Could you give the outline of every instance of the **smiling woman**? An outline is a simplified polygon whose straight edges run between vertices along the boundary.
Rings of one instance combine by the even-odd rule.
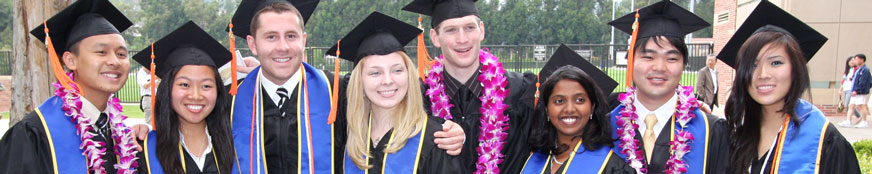
[[[148,67],[155,66],[149,70],[162,79],[157,89],[155,108],[155,132],[150,132],[144,143],[144,153],[139,157],[142,172],[157,173],[187,173],[193,171],[211,173],[231,170],[233,159],[232,135],[230,131],[230,122],[225,103],[229,95],[224,88],[216,65],[222,65],[230,61],[230,52],[193,22],[189,22],[134,56],[139,63]]]

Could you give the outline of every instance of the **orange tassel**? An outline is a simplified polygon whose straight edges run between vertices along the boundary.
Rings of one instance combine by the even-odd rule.
[[[535,97],[534,102],[534,108],[536,108],[537,107],[540,93],[539,89],[540,87],[540,77],[538,72],[537,74],[537,80],[535,85],[536,89],[536,91],[534,97]]]
[[[427,70],[431,69],[431,63],[429,54],[427,50],[424,38],[424,32],[423,32],[418,35],[417,40],[417,54],[418,70],[419,76],[421,80],[425,80],[426,78]],[[422,22],[423,18],[419,13],[418,22],[418,27],[423,30]]]
[[[237,93],[238,88],[237,75],[237,55],[233,52],[236,50],[235,41],[235,37],[233,34],[233,27],[232,18],[231,20],[228,26],[229,26],[229,30],[228,35],[230,43],[229,42],[230,47],[229,50],[232,56],[231,65],[231,74],[232,78],[230,80],[232,81],[231,88],[228,93],[235,96]]]
[[[155,71],[156,65],[154,62],[155,58],[154,49],[154,43],[152,43],[151,46],[151,52],[150,59],[151,57],[150,70],[150,74],[151,80],[150,80],[151,102],[151,123],[154,129],[156,129],[155,117],[156,93],[156,78]]]
[[[338,98],[339,94],[338,91],[340,82],[339,81],[340,65],[339,61],[340,51],[340,44],[341,40],[338,40],[337,42],[336,57],[334,63],[334,72],[333,83],[334,83],[332,91],[331,102],[331,110],[328,119],[328,124],[333,124],[335,121],[338,108]]]
[[[49,29],[46,21],[44,21],[45,40],[47,48],[51,66],[54,75],[57,79],[60,84],[66,89],[70,90],[74,89],[69,84],[74,84],[78,87],[80,86],[76,83],[66,75],[57,53],[55,52],[55,48],[53,44],[49,35]],[[85,92],[81,90],[77,90],[80,95],[85,95]]]
[[[635,20],[632,26],[633,30],[631,38],[631,41],[629,45],[629,49],[627,55],[628,62],[627,67],[627,71],[626,86],[629,87],[633,86],[632,77],[633,79],[633,71],[634,59],[635,45],[637,38],[639,27],[639,20],[638,20],[640,16],[638,11],[639,11],[637,8],[635,16]]]

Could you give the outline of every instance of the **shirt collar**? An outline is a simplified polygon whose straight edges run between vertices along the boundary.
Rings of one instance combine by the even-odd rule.
[[[280,99],[276,92],[279,87],[283,87],[288,91],[289,97],[299,82],[301,77],[300,71],[297,70],[292,77],[283,84],[280,85],[276,84],[263,76],[264,71],[260,68],[259,78],[261,79],[263,88],[267,91],[267,94],[274,103],[278,103]]]
[[[104,112],[108,112],[108,108],[109,106],[107,105],[103,112],[99,111],[97,107],[94,105],[88,100],[84,97],[80,97],[80,99],[82,103],[81,113],[88,117],[93,122],[97,122],[95,121],[99,118],[100,114]]]
[[[634,100],[633,104],[636,109],[637,116],[637,122],[639,126],[638,131],[644,135],[647,128],[644,121],[648,114],[654,113],[657,119],[657,123],[655,123],[653,128],[655,136],[658,136],[663,128],[670,119],[676,110],[677,102],[677,95],[673,92],[673,96],[665,103],[658,108],[652,111],[647,108],[639,102],[638,98]]]
[[[475,96],[480,96],[481,90],[481,82],[477,78],[481,72],[481,66],[479,66],[475,72],[470,77],[466,82],[461,82],[453,77],[448,72],[444,73],[447,78],[444,81],[446,88],[446,92],[448,96],[454,96],[458,89],[464,88],[471,91]]]

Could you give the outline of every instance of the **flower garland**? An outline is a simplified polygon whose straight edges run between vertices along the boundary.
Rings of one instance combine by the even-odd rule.
[[[107,143],[91,139],[97,135],[91,131],[93,123],[90,118],[81,113],[82,102],[80,98],[78,87],[74,84],[70,84],[72,89],[65,89],[61,84],[57,82],[53,84],[57,88],[55,95],[63,100],[62,110],[64,111],[66,116],[71,117],[72,121],[76,123],[76,132],[80,137],[81,143],[79,148],[84,150],[82,155],[86,157],[87,161],[88,170],[98,174],[106,173],[103,163],[106,161],[101,158],[105,154],[106,150],[103,146]],[[114,148],[115,154],[119,156],[119,163],[113,165],[119,174],[132,174],[136,172],[135,168],[138,167],[135,146],[135,141],[129,128],[121,122],[127,117],[121,114],[122,108],[119,100],[110,94],[108,105],[108,112],[112,133],[112,137],[116,143]],[[67,76],[73,79],[73,73],[66,73]]]
[[[697,116],[690,111],[698,107],[697,99],[692,95],[693,86],[679,86],[676,90],[678,97],[678,103],[675,115],[675,121],[680,127],[670,144],[670,149],[673,154],[669,158],[666,163],[666,173],[686,173],[688,166],[682,159],[691,149],[689,143],[694,139],[693,135],[689,131],[685,130],[689,121]],[[630,166],[637,170],[637,173],[648,173],[642,158],[642,151],[638,150],[639,146],[639,140],[635,139],[635,131],[639,126],[635,121],[638,117],[633,103],[635,100],[635,88],[629,87],[626,93],[619,94],[619,100],[624,107],[619,113],[617,117],[617,123],[619,127],[617,131],[620,141],[619,146],[622,154],[627,155],[627,161]]]
[[[479,53],[482,73],[476,78],[481,82],[483,95],[478,99],[482,102],[479,112],[483,113],[480,119],[481,125],[479,139],[479,145],[477,152],[479,156],[476,163],[476,173],[499,173],[498,164],[502,162],[504,156],[501,152],[507,136],[508,122],[509,118],[503,112],[508,108],[503,102],[509,92],[506,88],[508,79],[504,76],[505,72],[497,57],[489,53],[486,48]],[[444,60],[441,55],[434,64],[425,81],[429,86],[426,95],[430,98],[432,115],[445,119],[453,119],[449,109],[455,105],[449,103],[450,98],[446,95],[443,75],[444,69],[442,62]]]

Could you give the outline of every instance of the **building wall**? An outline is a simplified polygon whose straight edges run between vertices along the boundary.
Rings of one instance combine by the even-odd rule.
[[[869,43],[872,39],[872,16],[864,13],[872,5],[872,1],[865,0],[770,0],[820,32],[830,39],[808,63],[811,83],[811,95],[804,97],[819,106],[832,105],[836,103],[840,94],[838,90],[840,84],[845,62],[848,58],[860,52],[872,56],[872,47]],[[731,11],[729,22],[714,25],[715,47],[718,52],[761,0],[715,0],[715,16],[724,11]],[[722,74],[718,77],[723,77],[720,83],[725,87],[731,86],[732,74]],[[732,72],[732,69],[725,65],[718,64],[719,72]],[[725,103],[727,97],[722,90],[720,103]],[[867,66],[872,65],[867,62]]]

